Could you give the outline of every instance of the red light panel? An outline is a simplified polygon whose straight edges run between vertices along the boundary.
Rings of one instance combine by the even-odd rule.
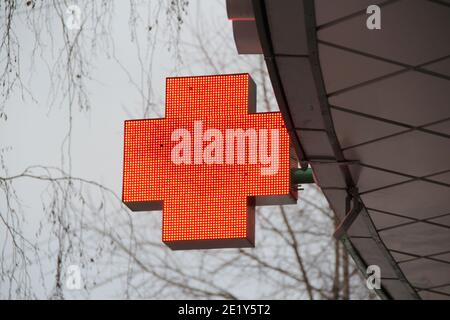
[[[289,195],[289,170],[290,166],[289,151],[289,137],[280,112],[254,114],[256,105],[256,87],[248,74],[167,78],[166,83],[166,117],[162,119],[131,120],[125,122],[124,165],[122,201],[133,211],[163,210],[163,220],[162,241],[173,249],[191,249],[254,246],[254,211],[255,199],[276,195]],[[244,132],[249,135],[243,140],[245,149],[239,149],[238,137],[230,141],[233,132],[237,134]],[[270,148],[278,138],[277,152]],[[269,166],[266,156],[271,156],[273,160]],[[278,159],[274,166],[276,155]]]

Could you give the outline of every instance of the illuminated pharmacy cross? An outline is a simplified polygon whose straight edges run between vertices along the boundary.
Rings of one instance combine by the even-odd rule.
[[[163,210],[162,241],[173,249],[192,249],[254,246],[254,214],[255,198],[257,204],[278,204],[289,199],[289,138],[280,112],[256,113],[256,87],[248,74],[169,78],[166,81],[166,118],[125,121],[124,166],[122,200],[133,211]]]

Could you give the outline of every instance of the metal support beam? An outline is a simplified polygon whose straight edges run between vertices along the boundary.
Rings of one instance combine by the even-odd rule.
[[[355,188],[349,189],[349,194],[346,199],[346,212],[347,212],[345,216],[339,225],[336,229],[334,233],[334,237],[338,240],[342,238],[347,232],[350,227],[356,219],[363,208],[363,206],[358,196],[358,190]]]
[[[291,185],[310,184],[315,183],[312,170],[311,168],[305,168],[307,169],[299,168],[292,168],[290,172],[291,178]]]

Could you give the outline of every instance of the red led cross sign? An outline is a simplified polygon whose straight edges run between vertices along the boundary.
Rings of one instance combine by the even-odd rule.
[[[194,249],[254,246],[255,215],[254,210],[255,205],[293,203],[297,194],[291,193],[289,180],[290,158],[289,137],[280,112],[256,113],[256,86],[248,74],[182,77],[166,79],[166,116],[162,119],[125,120],[123,192],[122,200],[133,211],[163,210],[162,241],[172,249]]]

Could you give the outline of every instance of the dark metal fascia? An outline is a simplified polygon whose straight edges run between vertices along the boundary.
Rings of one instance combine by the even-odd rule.
[[[268,70],[269,75],[279,107],[284,119],[286,127],[293,142],[295,150],[299,158],[300,166],[305,169],[308,168],[308,158],[297,136],[295,127],[291,112],[288,106],[288,103],[275,58],[270,32],[267,23],[267,19],[264,1],[252,0],[253,7],[258,34],[263,52],[264,57]]]

